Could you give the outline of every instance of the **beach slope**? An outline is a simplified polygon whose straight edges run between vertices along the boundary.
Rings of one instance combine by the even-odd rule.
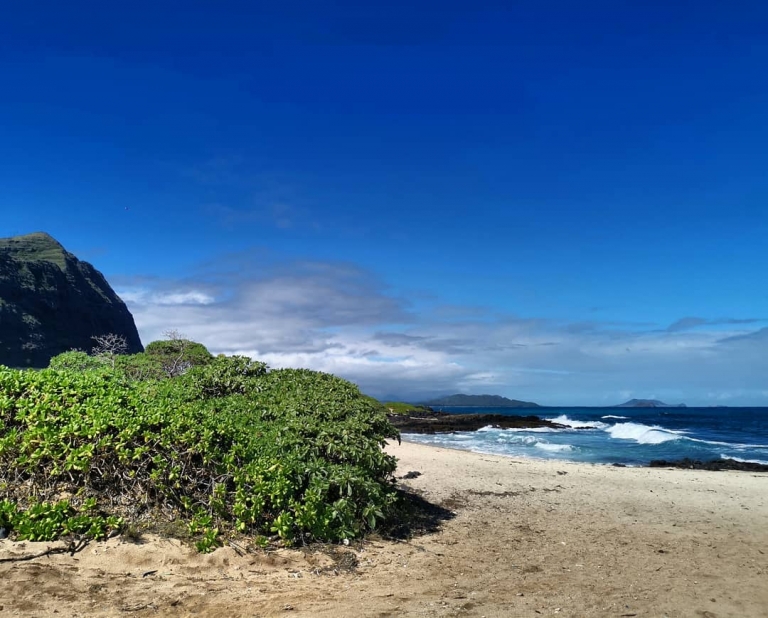
[[[0,599],[0,614],[26,616],[435,616],[704,617],[768,617],[768,474],[601,466],[515,459],[403,443],[387,447],[400,460],[399,481],[436,506],[432,513],[439,531],[400,542],[379,539],[321,552],[289,550],[240,554],[231,546],[202,557],[177,542],[150,537],[137,544],[118,539],[91,544],[75,555],[58,554],[26,561],[0,562],[4,593]],[[28,555],[58,544],[0,542],[0,559]]]

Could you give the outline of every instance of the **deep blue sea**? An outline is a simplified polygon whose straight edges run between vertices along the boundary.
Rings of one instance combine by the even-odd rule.
[[[675,460],[687,457],[702,460],[725,458],[768,464],[768,408],[549,408],[525,409],[461,407],[444,407],[443,411],[451,413],[488,413],[510,415],[534,415],[568,426],[563,430],[541,429],[529,430],[484,428],[477,431],[435,435],[403,434],[403,438],[409,441],[486,453],[596,463],[619,463],[627,465],[646,465],[653,459]]]

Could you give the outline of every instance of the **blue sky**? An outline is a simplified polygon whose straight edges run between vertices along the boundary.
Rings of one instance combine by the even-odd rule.
[[[414,399],[449,392],[495,393],[552,405],[617,403],[630,397],[653,397],[696,404],[768,405],[768,242],[768,73],[768,6],[761,2],[476,2],[292,3],[41,3],[11,3],[0,21],[0,236],[47,230],[75,254],[99,267],[130,306],[145,344],[174,328],[217,352],[245,353],[278,366],[306,366],[347,376],[372,394]]]

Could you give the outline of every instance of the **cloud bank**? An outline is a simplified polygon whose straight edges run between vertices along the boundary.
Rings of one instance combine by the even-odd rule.
[[[768,405],[765,377],[768,373],[768,355],[764,354],[767,328],[756,327],[761,318],[680,318],[668,326],[601,321],[573,322],[500,315],[484,308],[440,305],[417,309],[372,273],[346,263],[301,262],[250,267],[250,260],[233,256],[202,268],[193,279],[174,281],[144,278],[116,281],[117,291],[130,307],[144,343],[162,338],[165,331],[172,328],[206,345],[213,353],[242,354],[267,362],[271,367],[306,367],[336,374],[351,380],[371,395],[416,401],[440,394],[459,392],[499,394],[549,405],[609,405],[634,397],[656,398],[693,405]]]

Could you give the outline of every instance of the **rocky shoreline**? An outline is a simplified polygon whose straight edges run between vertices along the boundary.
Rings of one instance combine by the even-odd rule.
[[[649,465],[651,467],[667,467],[684,469],[716,471],[731,470],[757,472],[768,472],[768,465],[758,463],[738,461],[733,459],[723,459],[704,461],[686,458],[672,461],[664,460],[652,460]]]
[[[527,416],[510,416],[498,414],[452,414],[430,410],[415,410],[405,414],[393,414],[387,415],[390,421],[400,432],[425,434],[446,433],[461,431],[474,431],[489,426],[506,429],[511,428],[529,429],[540,428],[567,429],[565,425],[552,422],[533,415]]]
[[[389,421],[401,432],[406,433],[426,434],[449,433],[461,431],[476,431],[484,427],[527,429],[545,428],[558,429],[568,429],[568,426],[546,420],[534,415],[524,416],[512,416],[497,414],[454,414],[422,408],[412,410],[405,414],[388,414]],[[754,472],[768,472],[768,465],[750,462],[744,462],[731,459],[723,459],[703,461],[686,458],[679,460],[652,460],[647,466],[652,467],[659,467],[714,471],[731,470]]]

